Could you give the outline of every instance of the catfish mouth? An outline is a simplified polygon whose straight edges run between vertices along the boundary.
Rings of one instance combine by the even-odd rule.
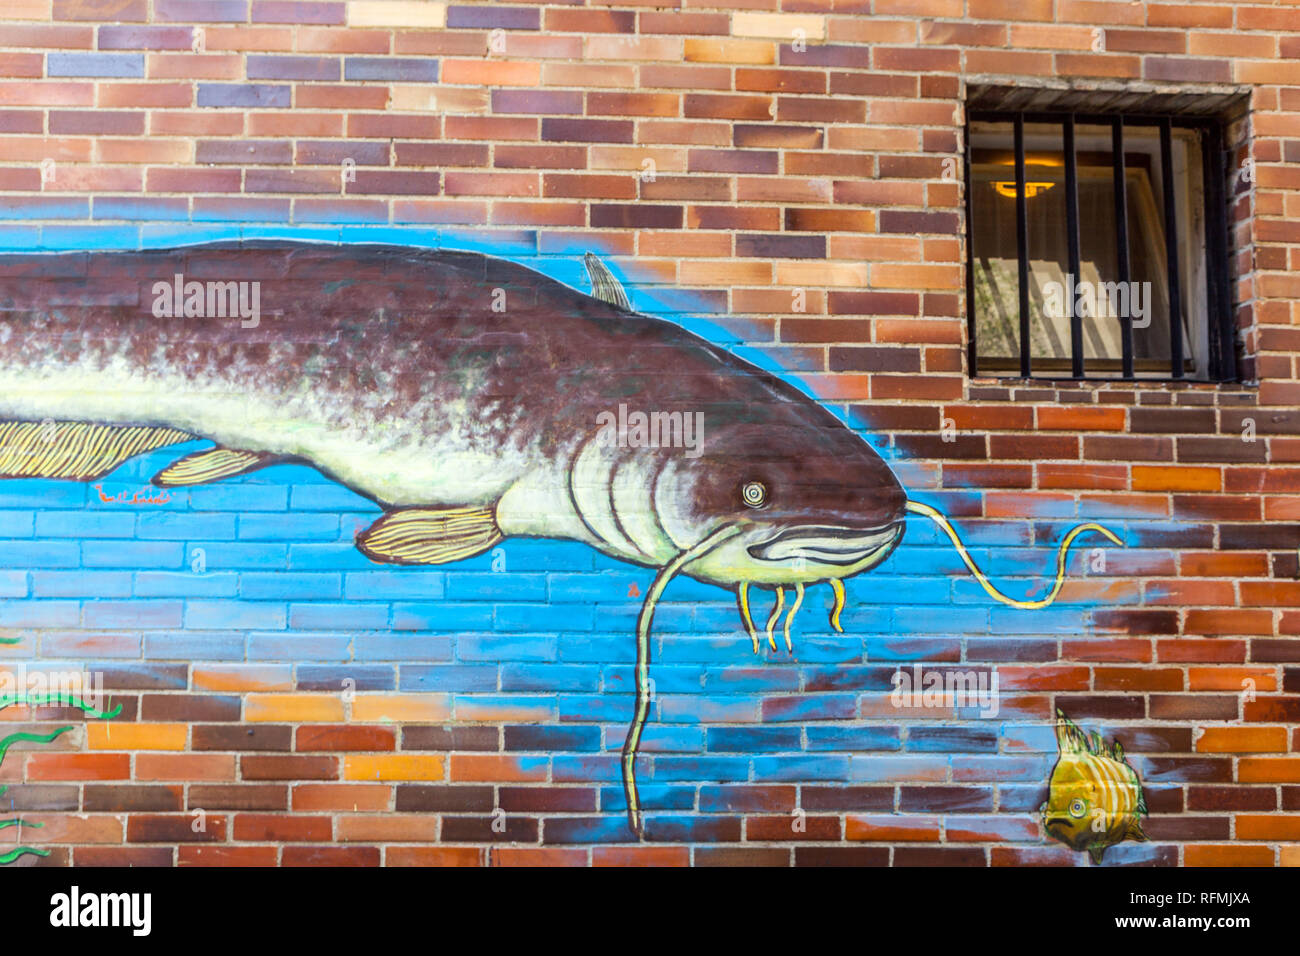
[[[886,557],[901,538],[905,525],[900,519],[872,529],[854,529],[830,526],[801,526],[790,528],[759,544],[750,546],[747,550],[752,557],[766,561],[777,562],[802,559],[819,564],[848,567],[872,558],[878,562]]]

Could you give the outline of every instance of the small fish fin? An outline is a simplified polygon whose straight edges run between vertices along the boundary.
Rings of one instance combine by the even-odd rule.
[[[1061,710],[1057,709],[1057,719],[1055,731],[1059,754],[1073,753],[1082,753],[1087,751],[1087,742],[1083,733]]]
[[[622,285],[602,262],[592,253],[587,252],[583,260],[593,287],[592,296],[610,305],[631,312],[630,302]]]
[[[152,480],[155,485],[162,487],[197,485],[213,482],[268,466],[282,460],[284,456],[274,454],[222,448],[216,448],[190,454],[169,465],[157,473]]]
[[[197,436],[173,428],[142,425],[109,425],[79,422],[24,422],[0,422],[0,478],[40,477],[90,481],[105,476],[130,457],[159,448],[192,440]]]
[[[1101,864],[1104,852],[1107,847],[1103,844],[1096,844],[1089,846],[1088,851],[1094,864]]]
[[[1112,758],[1119,762],[1125,763],[1124,749],[1121,743],[1117,740],[1114,740],[1112,747]]]
[[[357,547],[370,558],[380,562],[402,564],[443,564],[470,557],[487,550],[504,538],[496,524],[493,507],[466,507],[438,509],[417,507],[387,512],[357,537]]]
[[[1144,842],[1148,841],[1148,836],[1143,832],[1141,821],[1135,818],[1130,824],[1126,832],[1126,837],[1140,842]]]

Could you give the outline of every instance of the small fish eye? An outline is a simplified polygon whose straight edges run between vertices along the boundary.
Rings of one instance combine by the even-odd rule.
[[[1070,815],[1076,818],[1080,818],[1084,816],[1086,809],[1085,802],[1081,799],[1074,799],[1069,806],[1069,811]]]
[[[760,507],[766,502],[767,494],[767,490],[761,482],[753,481],[745,484],[741,491],[742,501],[748,506],[754,508]]]

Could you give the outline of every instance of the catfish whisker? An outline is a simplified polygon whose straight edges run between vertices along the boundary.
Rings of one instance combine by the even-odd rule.
[[[845,589],[842,581],[837,578],[833,578],[828,581],[835,595],[835,604],[830,615],[830,623],[837,633],[843,633],[843,629],[840,623],[840,617],[845,605]]]
[[[784,624],[784,634],[787,651],[792,653],[793,649],[792,647],[791,628],[792,622],[804,599],[805,587],[801,582],[796,584],[796,597],[794,602],[789,611]]]
[[[1077,536],[1088,531],[1098,532],[1117,545],[1122,545],[1121,540],[1111,531],[1096,523],[1084,523],[1071,528],[1058,546],[1056,571],[1053,587],[1045,598],[1034,600],[1016,600],[1004,594],[994,586],[976,564],[956,531],[946,517],[935,508],[909,499],[906,503],[906,511],[926,516],[936,523],[948,536],[965,564],[977,581],[990,596],[1003,603],[1017,608],[1034,610],[1044,608],[1052,604],[1061,590],[1065,576],[1067,552]]]
[[[649,679],[650,636],[655,609],[667,585],[683,568],[712,551],[724,541],[742,532],[734,524],[721,526],[690,549],[682,552],[660,569],[648,590],[638,618],[635,673],[636,699],[634,714],[622,751],[622,775],[626,799],[629,825],[634,832],[641,835],[641,814],[635,774],[635,764],[651,698]]]
[[[752,641],[754,654],[759,653],[759,637],[751,613],[748,594],[749,586],[749,581],[741,581],[738,588],[738,604],[742,619]]]
[[[784,607],[784,588],[780,586],[776,587],[776,603],[766,625],[766,631],[770,648],[775,651],[777,647],[774,636],[774,629]]]

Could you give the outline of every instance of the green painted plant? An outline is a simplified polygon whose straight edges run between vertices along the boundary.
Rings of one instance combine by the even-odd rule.
[[[11,706],[23,705],[32,707],[54,705],[75,707],[83,711],[87,717],[99,719],[111,719],[119,715],[122,709],[120,704],[109,711],[101,711],[85,701],[67,694],[12,694],[0,696],[0,711]],[[71,724],[57,729],[48,734],[17,732],[0,739],[0,765],[4,759],[10,747],[18,742],[51,743],[64,733],[74,728]],[[48,856],[50,851],[24,845],[19,845],[0,855],[0,865],[8,865],[24,855]],[[0,820],[0,830],[15,827],[41,828],[43,823],[26,823],[20,818],[15,818]],[[7,786],[0,786],[0,798],[7,790]],[[2,639],[4,643],[12,643],[17,639]]]

